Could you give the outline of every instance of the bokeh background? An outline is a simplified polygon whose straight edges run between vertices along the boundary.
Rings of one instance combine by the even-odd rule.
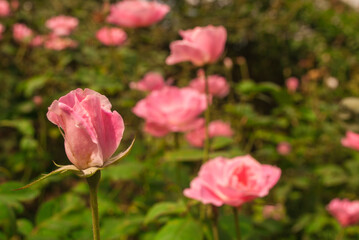
[[[132,107],[147,94],[129,88],[129,83],[139,81],[148,71],[160,72],[166,78],[172,78],[175,85],[183,87],[196,77],[197,71],[189,62],[170,66],[165,64],[171,42],[180,38],[177,31],[206,25],[225,26],[228,34],[224,56],[215,64],[209,66],[207,72],[225,76],[232,86],[228,97],[214,101],[212,115],[230,123],[235,133],[234,138],[217,138],[212,143],[211,156],[232,157],[249,153],[262,163],[277,165],[282,169],[282,178],[267,197],[243,205],[240,212],[240,223],[244,239],[322,239],[334,239],[340,230],[339,224],[325,209],[332,198],[359,199],[359,152],[342,147],[340,141],[347,130],[359,131],[359,101],[356,97],[359,93],[359,13],[356,8],[338,0],[212,0],[162,1],[171,7],[169,14],[160,22],[148,28],[125,29],[128,35],[126,43],[119,47],[104,46],[95,37],[96,31],[106,25],[106,4],[115,1],[75,0],[20,0],[18,9],[9,16],[0,19],[5,28],[0,46],[0,239],[29,239],[33,240],[72,239],[91,239],[91,214],[88,208],[88,190],[84,180],[72,174],[61,174],[50,178],[26,190],[18,191],[13,190],[55,169],[53,161],[59,164],[69,164],[63,146],[63,139],[57,127],[46,119],[47,107],[56,99],[77,88],[90,88],[106,95],[125,121],[126,127],[120,150],[125,149],[136,135],[136,142],[130,155],[117,165],[104,170],[99,195],[102,239],[138,239],[142,240],[181,239],[211,239],[209,225],[196,219],[197,203],[184,197],[182,192],[197,173],[201,164],[202,150],[189,146],[182,134],[156,138],[142,132],[143,121],[131,112]],[[58,15],[69,15],[79,19],[79,26],[70,36],[79,43],[77,47],[58,51],[21,44],[13,40],[12,27],[15,23],[24,23],[40,34],[46,34],[45,20]],[[219,209],[220,215],[219,223],[221,239],[234,239],[234,226],[231,209],[225,206]],[[297,77],[300,83],[296,92],[288,92],[284,81],[290,77]],[[345,239],[357,239],[359,235],[358,227],[347,227],[345,231]],[[280,154],[276,147],[283,142],[289,143],[291,148],[288,154]],[[164,236],[169,228],[181,231],[173,238]],[[274,205],[276,210],[268,215],[263,214],[266,205]],[[233,68],[226,68],[223,63],[224,57],[231,58]],[[174,141],[179,138],[179,147]]]

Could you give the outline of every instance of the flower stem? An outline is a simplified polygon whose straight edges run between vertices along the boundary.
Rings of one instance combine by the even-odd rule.
[[[206,95],[207,107],[205,111],[205,135],[204,152],[203,163],[205,163],[209,158],[210,145],[209,136],[209,129],[210,115],[210,111],[211,97],[209,93],[209,87],[208,78],[205,71],[204,70],[205,86],[205,93]]]
[[[212,226],[213,240],[219,240],[218,223],[218,211],[217,207],[213,206],[212,207],[212,215],[213,213],[212,220]]]
[[[344,238],[345,233],[344,230],[345,230],[342,226],[341,228],[335,239],[336,240],[343,240]]]
[[[240,224],[239,223],[238,211],[237,207],[233,207],[234,220],[235,224],[236,235],[237,239],[236,237],[237,240],[241,240]]]
[[[94,174],[86,179],[89,186],[90,194],[90,206],[92,214],[93,239],[96,240],[100,240],[100,234],[99,219],[98,210],[97,193],[98,185],[101,177],[101,173],[100,170]]]

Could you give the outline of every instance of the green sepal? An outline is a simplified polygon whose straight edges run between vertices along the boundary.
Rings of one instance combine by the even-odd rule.
[[[122,159],[126,156],[128,155],[128,154],[131,150],[134,144],[136,138],[134,138],[131,143],[129,147],[124,151],[120,153],[115,156],[111,157],[110,159],[106,161],[103,167],[106,167]]]

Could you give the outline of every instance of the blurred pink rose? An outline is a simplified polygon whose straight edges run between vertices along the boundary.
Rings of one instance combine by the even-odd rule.
[[[346,199],[341,200],[337,198],[331,201],[327,206],[327,211],[337,219],[340,224],[344,227],[346,226],[353,225],[359,222],[359,201],[350,201]]]
[[[127,1],[122,1],[115,4],[111,5],[110,14],[107,18],[107,22],[119,25],[125,27],[135,28],[138,27],[146,27],[158,22],[163,19],[166,14],[170,11],[170,7],[168,5],[159,3],[155,1],[151,2],[138,0]]]
[[[17,10],[19,6],[19,1],[15,0],[11,0],[10,3],[12,11],[13,10]]]
[[[166,63],[170,65],[185,61],[190,61],[197,66],[201,66],[207,63],[212,63],[216,61],[221,55],[224,49],[227,36],[226,29],[222,26],[215,27],[211,25],[204,27],[196,27],[196,28],[184,31],[182,29],[179,33],[183,39],[175,41],[170,44],[171,54],[166,60]]]
[[[297,89],[299,85],[299,81],[298,78],[294,77],[291,77],[285,80],[287,81],[285,83],[288,91],[291,92],[295,92]]]
[[[200,201],[204,204],[212,204],[216,206],[221,206],[225,204],[233,206],[239,206],[258,197],[263,197],[267,195],[269,191],[278,181],[282,171],[277,167],[269,165],[262,165],[249,155],[245,155],[229,159],[222,157],[218,157],[209,161],[202,165],[198,175],[199,176],[191,181],[190,188],[184,190],[184,195],[189,198],[195,199]]]
[[[263,208],[263,216],[266,218],[271,218],[278,221],[284,218],[284,214],[285,216],[283,205],[279,204],[275,205],[265,205]]]
[[[102,43],[105,45],[110,46],[118,46],[123,44],[127,38],[127,36],[126,32],[119,28],[116,28],[104,27],[99,30],[98,30],[96,34],[96,38]]]
[[[206,100],[206,96],[190,88],[164,87],[163,89],[151,92],[146,98],[138,102],[132,111],[138,116],[146,120],[145,131],[155,136],[162,136],[170,132],[182,132],[191,130],[200,126],[203,124],[204,120],[198,117],[207,107]],[[156,132],[159,134],[154,134]]]
[[[15,40],[15,41],[23,43],[29,43],[32,39],[34,35],[33,31],[24,24],[18,23],[17,23],[13,25],[13,37]]]
[[[0,22],[0,39],[2,39],[2,34],[5,30],[4,24],[3,26]]]
[[[31,39],[30,45],[34,47],[37,47],[43,45],[44,41],[45,43],[46,36],[40,35],[35,36],[32,40]]]
[[[228,123],[226,123],[220,120],[218,120],[211,122],[208,127],[209,135],[210,138],[218,136],[230,137],[233,136],[233,131]],[[202,126],[201,127],[192,131],[188,132],[185,136],[190,145],[197,147],[201,147],[204,145],[205,135],[205,128],[206,127]]]
[[[50,35],[46,40],[44,44],[45,48],[53,50],[59,51],[63,50],[67,48],[73,48],[77,47],[77,42],[69,38],[62,38],[55,35]]]
[[[9,16],[11,12],[10,5],[8,2],[9,1],[4,0],[0,0],[0,17],[4,17]]]
[[[78,169],[83,170],[92,167],[102,167],[110,158],[114,153],[120,144],[124,130],[124,123],[122,118],[119,113],[115,111],[111,112],[111,104],[105,96],[89,89],[76,89],[52,103],[48,110],[47,116],[50,121],[61,128],[64,132],[65,146],[66,153],[69,159]]]
[[[229,86],[225,78],[221,76],[217,75],[211,75],[207,76],[208,80],[209,93],[213,96],[221,97],[222,98],[228,95],[229,91]],[[193,79],[188,86],[202,93],[205,93],[205,77],[204,73],[199,73],[197,78]]]
[[[78,19],[74,17],[61,15],[59,16],[53,17],[47,20],[45,24],[47,28],[51,29],[53,32],[53,34],[60,36],[65,36],[70,34],[78,25]]]
[[[278,154],[283,155],[288,155],[291,151],[291,145],[287,142],[280,142],[277,146],[277,150]]]
[[[150,91],[159,90],[169,85],[165,82],[163,77],[159,73],[153,72],[149,72],[138,82],[131,82],[130,84],[130,88],[142,91]]]
[[[341,144],[345,147],[353,149],[359,151],[359,134],[357,134],[351,131],[347,131],[346,134],[345,138],[342,138],[341,140]]]

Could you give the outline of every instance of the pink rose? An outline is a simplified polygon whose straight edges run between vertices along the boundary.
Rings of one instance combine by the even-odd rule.
[[[44,44],[45,48],[53,50],[59,51],[63,50],[67,48],[73,48],[77,47],[77,42],[69,38],[61,38],[55,35],[50,35],[46,40]]]
[[[346,199],[341,200],[337,198],[331,201],[327,206],[327,211],[336,218],[343,227],[350,225],[353,225],[359,222],[359,201],[350,201]]]
[[[146,27],[158,22],[163,19],[166,14],[170,11],[170,7],[168,5],[159,3],[155,1],[151,2],[138,0],[133,0],[131,1],[124,1],[111,5],[110,14],[107,18],[107,22],[119,25],[125,27],[135,28],[138,27]]]
[[[226,30],[223,26],[215,27],[210,25],[205,27],[197,27],[193,29],[184,31],[182,30],[178,33],[182,36],[183,40],[179,40],[175,41],[170,44],[171,54],[166,60],[166,63],[170,65],[185,61],[190,61],[197,66],[201,66],[207,63],[212,63],[216,61],[221,55],[224,49],[225,44],[227,36]]]
[[[76,89],[52,103],[48,110],[47,116],[50,121],[61,128],[64,134],[66,153],[69,159],[78,169],[83,170],[92,167],[102,167],[110,158],[114,153],[120,144],[124,130],[124,123],[122,117],[115,111],[111,112],[111,104],[105,96],[89,89]]]
[[[118,46],[123,44],[127,38],[127,36],[126,32],[119,28],[114,28],[104,27],[99,30],[98,30],[96,34],[96,38],[102,43],[105,45],[110,46]]]
[[[221,206],[225,204],[233,206],[239,206],[246,202],[250,201],[256,198],[266,196],[271,188],[278,182],[282,171],[277,167],[269,165],[262,165],[249,155],[245,155],[229,159],[222,157],[218,157],[207,162],[201,166],[198,176],[192,180],[190,187],[183,192],[186,197],[198,200],[205,204],[212,204],[216,206]]]
[[[353,133],[355,132],[347,131],[346,133],[346,137],[341,139],[341,144],[345,147],[353,149],[359,151],[359,134]]]
[[[217,96],[222,98],[228,95],[229,91],[229,86],[225,78],[221,76],[217,75],[209,75],[211,76],[207,76],[208,85],[209,89],[209,93],[213,96]],[[204,73],[199,73],[197,78],[193,79],[190,83],[189,86],[194,89],[202,93],[205,93],[205,77]]]
[[[288,155],[291,151],[291,145],[287,142],[280,142],[277,146],[277,150],[278,154],[283,155]]]
[[[60,36],[65,36],[70,34],[78,25],[78,19],[74,17],[68,16],[64,16],[63,15],[59,16],[53,17],[47,20],[45,24],[47,28],[51,29],[53,32],[53,34]]]
[[[2,39],[2,34],[5,30],[4,24],[3,26],[0,22],[0,39]]]
[[[142,91],[150,91],[159,90],[167,86],[168,86],[163,77],[159,73],[153,72],[149,72],[138,82],[131,82],[130,84],[130,88]]]
[[[219,120],[210,123],[208,127],[209,132],[209,136],[210,138],[218,136],[230,137],[233,136],[233,131],[228,123],[223,122]],[[199,128],[187,133],[185,136],[190,145],[197,147],[202,147],[204,143],[205,139],[205,127],[203,126]]]
[[[164,135],[170,132],[182,132],[191,130],[202,125],[204,120],[197,117],[207,108],[206,100],[206,96],[190,88],[164,87],[163,89],[151,92],[146,98],[138,102],[132,111],[138,116],[146,120],[145,130],[149,133],[155,136]],[[152,134],[155,132],[159,134]]]
[[[10,15],[11,10],[10,8],[10,4],[5,0],[0,0],[0,17],[5,17]]]
[[[299,85],[299,81],[298,78],[294,77],[291,77],[285,80],[287,81],[285,83],[288,91],[291,92],[295,92],[297,89]]]
[[[13,37],[15,40],[16,41],[22,43],[29,43],[32,39],[34,35],[33,31],[24,24],[17,23],[13,25]]]

